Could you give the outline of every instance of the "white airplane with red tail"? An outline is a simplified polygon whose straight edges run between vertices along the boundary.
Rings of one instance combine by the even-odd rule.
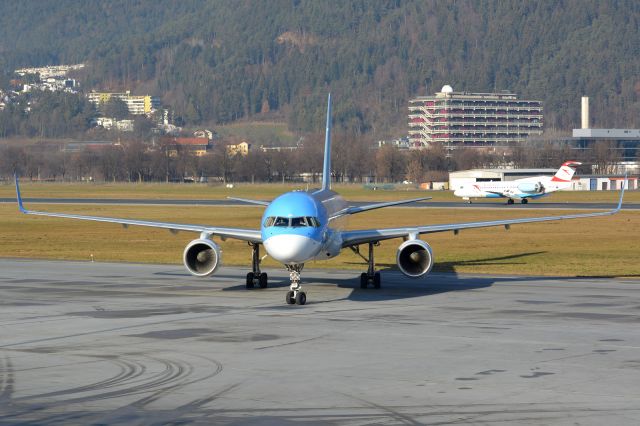
[[[519,179],[512,181],[478,182],[462,185],[454,190],[454,195],[470,201],[473,198],[507,198],[507,204],[513,204],[515,200],[520,200],[521,204],[526,204],[529,199],[534,199],[542,197],[556,191],[569,188],[573,176],[575,172],[575,167],[581,165],[581,162],[571,161],[566,161],[559,169],[553,177],[547,176],[538,176]]]

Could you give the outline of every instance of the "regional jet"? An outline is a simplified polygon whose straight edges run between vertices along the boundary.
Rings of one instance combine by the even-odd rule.
[[[319,189],[287,192],[271,201],[237,199],[249,203],[265,206],[259,228],[248,229],[113,218],[27,210],[23,205],[17,175],[15,181],[18,206],[21,212],[26,214],[121,224],[124,228],[134,225],[198,233],[199,237],[188,243],[183,253],[183,264],[190,273],[199,277],[206,277],[215,273],[221,262],[221,248],[212,238],[224,240],[231,238],[246,241],[252,250],[252,269],[246,276],[246,289],[268,287],[268,274],[261,271],[260,245],[264,247],[268,255],[285,266],[290,275],[290,287],[286,294],[286,304],[304,305],[307,299],[301,285],[301,272],[308,261],[330,259],[337,256],[346,248],[361,256],[368,265],[367,271],[360,274],[360,288],[381,288],[381,274],[375,269],[374,249],[382,240],[401,239],[396,256],[397,267],[408,278],[420,278],[429,273],[434,265],[434,257],[430,245],[418,237],[423,234],[451,231],[455,234],[467,229],[501,226],[508,228],[516,224],[605,216],[617,213],[621,208],[624,193],[622,189],[617,207],[610,211],[602,212],[500,220],[428,225],[404,226],[392,228],[347,230],[346,223],[349,216],[381,208],[406,204],[429,199],[425,197],[398,201],[375,203],[363,206],[351,206],[338,194],[331,190],[331,98],[329,94],[327,110],[322,185]],[[362,245],[368,247],[368,257],[359,250]]]
[[[469,201],[473,198],[507,198],[507,204],[514,204],[514,199],[519,199],[522,204],[527,204],[529,199],[534,199],[542,197],[556,191],[568,188],[571,184],[571,180],[575,172],[575,167],[581,165],[581,162],[571,161],[567,161],[561,165],[559,169],[553,177],[543,176],[529,177],[512,181],[490,182],[479,182],[462,185],[454,191],[454,195]]]

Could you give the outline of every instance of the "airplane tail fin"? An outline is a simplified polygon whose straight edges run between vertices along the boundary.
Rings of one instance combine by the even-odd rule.
[[[575,172],[575,167],[581,165],[582,163],[574,161],[568,161],[564,162],[551,180],[552,182],[567,183],[571,182],[571,180]]]
[[[329,92],[328,99],[327,109],[326,126],[325,141],[324,154],[323,175],[322,182],[322,190],[327,190],[331,189],[331,95]]]

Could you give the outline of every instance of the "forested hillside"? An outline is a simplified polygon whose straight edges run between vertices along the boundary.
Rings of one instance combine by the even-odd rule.
[[[486,91],[507,89],[545,102],[546,127],[569,129],[579,124],[579,97],[591,95],[592,115],[597,126],[640,127],[640,2],[632,0],[610,1],[586,0],[548,1],[330,1],[302,0],[218,1],[180,0],[130,1],[29,0],[0,2],[0,66],[5,78],[17,67],[82,62],[89,64],[81,77],[85,88],[124,89],[160,95],[188,124],[223,123],[268,113],[287,121],[292,130],[310,130],[322,122],[326,92],[332,91],[336,100],[336,122],[342,129],[384,137],[406,131],[407,99],[416,95],[437,92],[445,83],[457,90]]]

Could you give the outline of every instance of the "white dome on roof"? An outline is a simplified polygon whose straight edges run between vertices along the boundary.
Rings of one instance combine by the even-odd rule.
[[[441,90],[442,93],[453,93],[453,88],[449,85],[444,85]]]

